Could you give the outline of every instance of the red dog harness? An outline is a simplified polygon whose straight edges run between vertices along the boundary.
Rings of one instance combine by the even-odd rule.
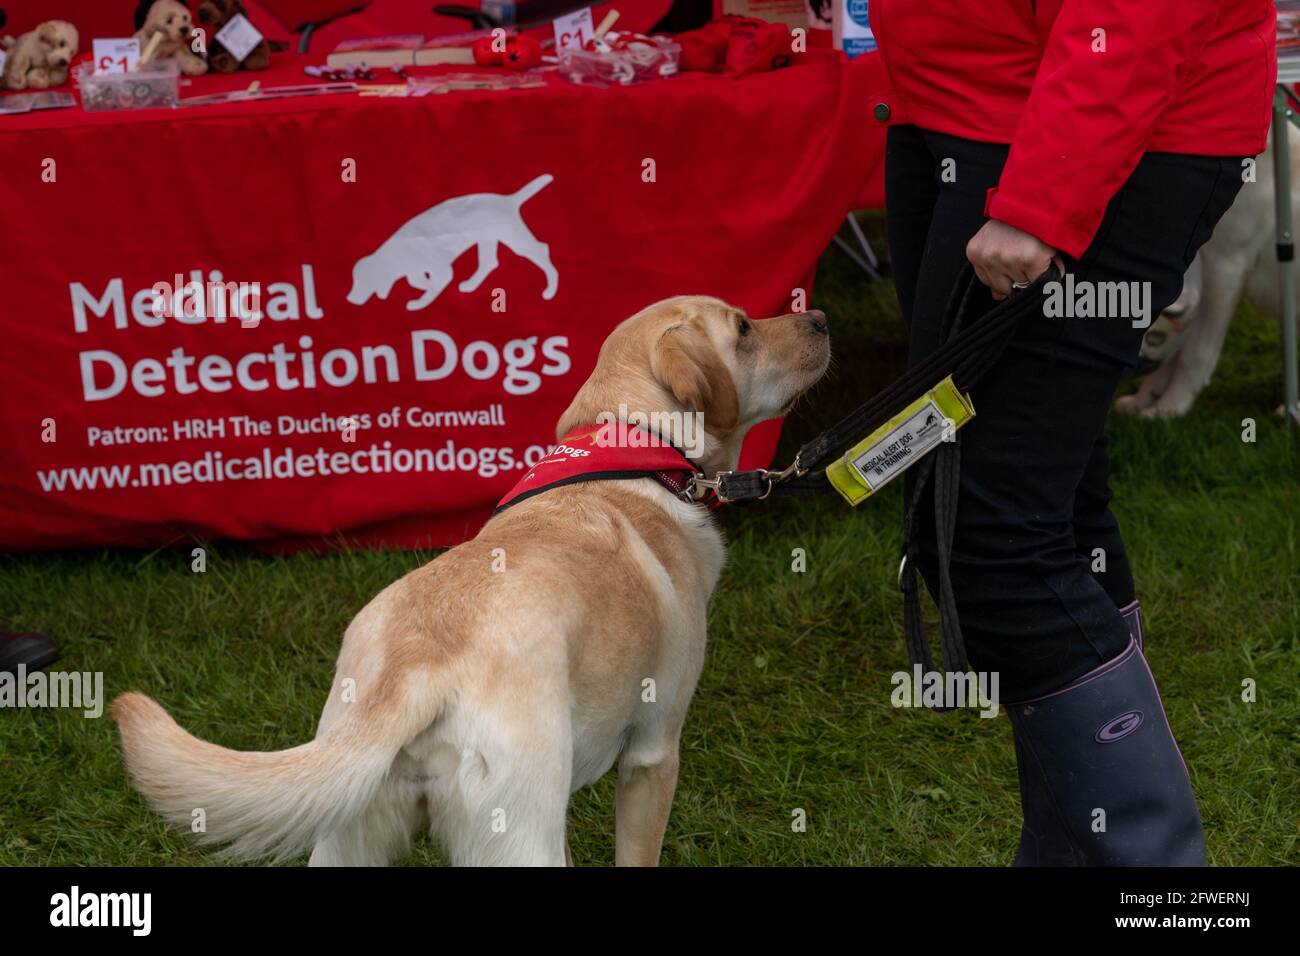
[[[702,473],[680,450],[647,431],[634,426],[626,426],[625,431],[628,440],[623,444],[601,439],[603,433],[612,430],[610,426],[588,425],[574,430],[564,436],[554,450],[535,464],[501,500],[493,513],[497,514],[513,504],[556,487],[588,481],[650,478],[680,497],[685,497],[692,478]],[[700,501],[713,509],[718,502]]]

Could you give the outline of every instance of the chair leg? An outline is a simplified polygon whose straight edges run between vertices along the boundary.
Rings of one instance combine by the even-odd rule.
[[[857,241],[858,250],[854,249],[847,240],[838,234],[833,237],[833,242],[847,257],[873,280],[882,278],[879,261],[857,222],[854,216],[850,213],[846,218]]]

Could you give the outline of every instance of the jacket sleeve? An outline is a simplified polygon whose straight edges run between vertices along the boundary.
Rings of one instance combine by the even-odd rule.
[[[1001,220],[1076,258],[1084,254],[1103,218],[1106,206],[1136,167],[1162,113],[1178,91],[1183,73],[1197,58],[1225,0],[1065,0],[1052,28],[1028,102],[1019,122],[998,187],[990,192],[986,211],[991,218]]]

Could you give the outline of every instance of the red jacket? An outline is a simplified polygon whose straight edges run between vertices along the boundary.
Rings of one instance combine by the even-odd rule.
[[[988,215],[1024,230],[1075,258],[1084,253],[1101,221],[1106,207],[1146,151],[1223,156],[1253,156],[1265,149],[1276,72],[1275,9],[1272,0],[870,0],[869,15],[891,87],[873,107],[875,122],[904,123],[976,140],[1011,144],[1009,160],[987,206]]]

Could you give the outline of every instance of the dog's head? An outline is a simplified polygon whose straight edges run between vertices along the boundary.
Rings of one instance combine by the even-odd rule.
[[[375,294],[381,299],[387,298],[398,277],[378,252],[363,257],[355,263],[352,274],[353,279],[352,287],[347,296],[347,301],[354,305],[363,305]]]
[[[51,67],[67,67],[77,52],[79,41],[78,31],[70,22],[59,20],[50,20],[39,24],[36,29],[38,39],[45,51],[46,61]]]
[[[707,474],[736,467],[743,438],[751,426],[786,413],[802,393],[823,376],[831,358],[828,325],[822,312],[808,312],[755,321],[739,309],[711,297],[683,296],[657,303],[622,323],[603,344],[594,370],[558,423],[557,438],[584,424],[604,421],[624,408],[635,424],[647,420],[653,433],[683,449]],[[698,423],[702,436],[689,433]]]
[[[240,0],[203,0],[197,10],[197,17],[200,22],[208,26],[213,33],[219,30],[235,16],[246,12]]]
[[[187,43],[192,30],[192,18],[188,8],[175,0],[156,0],[149,9],[144,22],[144,28],[150,36],[157,31],[163,33],[165,39],[174,43]]]

